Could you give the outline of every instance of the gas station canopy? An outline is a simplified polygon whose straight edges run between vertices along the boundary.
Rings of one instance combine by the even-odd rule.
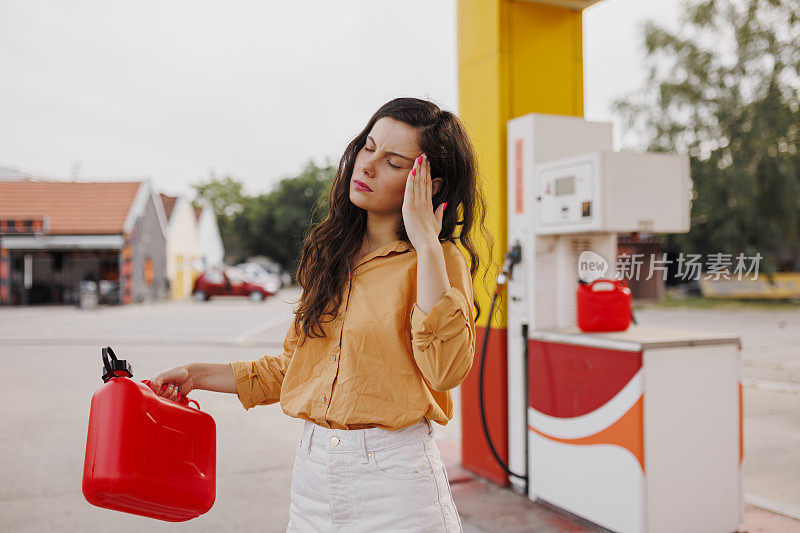
[[[532,3],[546,4],[558,7],[582,10],[601,0],[523,0]]]

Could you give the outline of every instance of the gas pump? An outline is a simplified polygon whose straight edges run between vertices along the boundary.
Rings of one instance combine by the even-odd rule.
[[[579,256],[588,251],[605,258],[605,278],[616,278],[617,234],[624,232],[679,233],[688,231],[691,196],[688,156],[612,152],[612,125],[573,117],[531,113],[508,121],[508,243],[511,248],[497,285],[508,284],[508,465],[504,465],[514,489],[614,531],[629,532],[683,531],[734,532],[743,518],[740,356],[740,338],[703,331],[673,330],[635,324],[621,332],[585,333],[577,329],[575,304],[579,278]]]

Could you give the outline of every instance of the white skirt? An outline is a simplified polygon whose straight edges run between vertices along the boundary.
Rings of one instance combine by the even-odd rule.
[[[292,477],[288,532],[314,533],[319,532],[461,532],[462,528],[450,489],[445,469],[428,420],[424,419],[416,424],[397,431],[374,428],[358,430],[331,430],[307,421],[297,450]]]

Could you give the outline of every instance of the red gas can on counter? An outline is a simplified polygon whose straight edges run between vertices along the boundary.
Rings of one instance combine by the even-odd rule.
[[[197,402],[184,397],[180,402],[158,396],[148,387],[149,380],[134,381],[129,363],[117,359],[110,347],[102,348],[104,384],[92,395],[82,486],[84,496],[92,505],[172,522],[185,521],[207,512],[215,502],[216,468],[216,430],[213,418],[200,410]],[[189,407],[191,401],[197,408]]]
[[[577,325],[583,332],[600,332],[623,331],[629,327],[631,319],[631,309],[632,295],[626,280],[598,279],[590,283],[579,285],[577,292]]]

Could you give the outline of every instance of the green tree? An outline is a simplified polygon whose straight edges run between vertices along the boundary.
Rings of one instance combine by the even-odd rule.
[[[218,178],[212,168],[207,179],[191,185],[196,190],[196,200],[203,200],[207,201],[214,211],[217,216],[223,216],[229,219],[233,219],[237,215],[242,212],[243,208],[244,200],[246,196],[243,192],[243,184],[229,176]]]
[[[327,195],[337,168],[328,161],[321,167],[310,160],[298,175],[281,179],[272,191],[252,197],[245,194],[241,183],[228,176],[217,178],[212,171],[207,179],[193,185],[196,191],[195,205],[201,198],[212,206],[216,214],[221,235],[226,252],[226,264],[235,264],[255,255],[267,255],[294,275],[298,262],[303,239],[311,227],[325,218],[328,212]]]
[[[798,95],[800,63],[800,3],[796,0],[705,0],[684,3],[677,31],[672,31],[653,21],[646,22],[643,31],[648,75],[644,90],[614,103],[615,110],[643,141],[637,148],[690,154],[693,184],[692,227],[689,234],[667,236],[664,248],[669,252],[753,254],[760,252],[765,259],[764,270],[800,268],[800,161],[798,154],[800,110]]]
[[[225,251],[225,257],[226,263],[230,264],[232,258],[241,257],[248,254],[246,236],[240,229],[241,224],[237,222],[239,216],[244,210],[249,198],[243,191],[243,184],[229,176],[217,177],[213,169],[209,173],[208,177],[192,185],[195,190],[195,200],[192,205],[199,206],[201,200],[211,206],[216,216],[219,229]]]
[[[328,162],[323,166],[318,166],[310,160],[299,175],[282,179],[271,192],[257,196],[244,208],[241,224],[247,226],[248,246],[251,253],[267,255],[291,272],[293,276],[296,270],[303,239],[311,227],[324,219],[328,213],[327,195],[337,168]]]

